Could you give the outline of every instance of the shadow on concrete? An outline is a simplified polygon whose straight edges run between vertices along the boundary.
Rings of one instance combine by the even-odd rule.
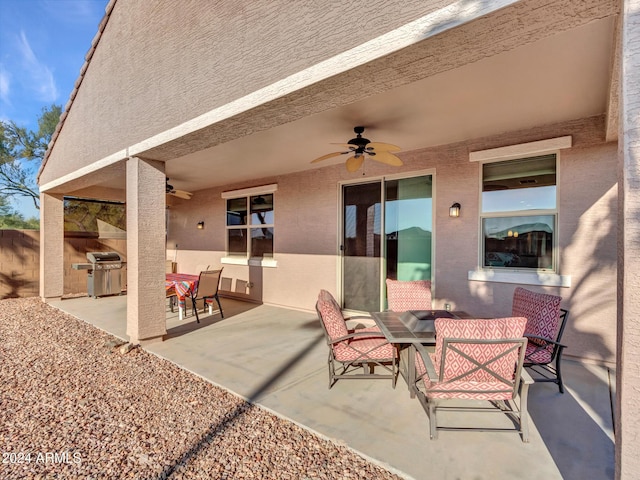
[[[608,393],[607,379],[598,377],[586,369],[568,371],[566,389],[564,394],[559,393],[557,385],[550,383],[536,383],[530,387],[528,408],[532,423],[536,427],[559,471],[564,479],[581,479],[586,465],[589,465],[590,477],[594,479],[613,479],[615,474],[613,430],[613,422]],[[578,390],[572,388],[571,375],[580,375],[580,381],[572,383],[576,385],[587,385],[593,388]],[[598,445],[597,449],[583,447],[587,444]],[[594,408],[595,404],[602,406]]]
[[[237,407],[226,414],[221,421],[210,426],[209,430],[189,449],[172,465],[168,467],[158,476],[158,480],[170,478],[176,471],[180,467],[186,465],[211,443],[215,438],[224,434],[226,430],[230,427],[242,416],[252,410],[256,406],[254,402],[292,368],[306,356],[311,352],[314,346],[323,339],[323,335],[321,334],[314,337],[304,345],[303,345],[268,378],[251,393],[245,402],[241,402]]]
[[[219,311],[214,310],[212,314],[208,314],[208,310],[205,310],[206,313],[199,313],[200,323],[196,322],[196,317],[192,311],[190,304],[186,310],[186,316],[182,321],[176,320],[179,324],[167,328],[167,333],[164,340],[178,337],[218,323],[233,319],[236,316],[251,310],[260,306],[262,304],[221,297],[221,301],[224,318],[222,318]],[[178,307],[174,307],[175,311],[175,316],[177,316]],[[168,321],[168,323],[175,323],[175,321]],[[169,306],[167,305],[167,312],[169,312]]]

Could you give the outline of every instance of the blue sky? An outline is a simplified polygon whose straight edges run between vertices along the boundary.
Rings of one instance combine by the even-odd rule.
[[[36,130],[37,120],[44,107],[54,104],[65,106],[84,61],[85,56],[97,31],[108,0],[0,0],[0,119],[13,121],[22,126]],[[15,204],[16,208],[27,217],[37,216],[38,212],[28,201]]]

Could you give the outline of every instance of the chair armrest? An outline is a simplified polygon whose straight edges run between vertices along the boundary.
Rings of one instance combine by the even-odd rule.
[[[564,345],[556,341],[549,339],[548,338],[536,335],[525,334],[524,337],[528,339],[535,339],[543,341],[547,343],[557,345],[563,348],[568,348]]]
[[[430,356],[426,350],[422,345],[418,344],[414,344],[409,348],[415,348],[416,352],[421,358],[426,369],[426,373],[416,378],[416,382],[424,377],[424,375],[427,375],[430,381],[435,382],[439,381],[439,376],[436,372]]]
[[[372,332],[368,331],[366,332],[356,331],[349,334],[338,338],[328,342],[330,345],[342,342],[351,339],[359,337],[368,338],[381,338],[386,340],[386,338],[382,332]]]
[[[345,322],[348,330],[355,330],[358,325],[362,325],[363,328],[371,327],[376,325],[375,321],[373,318],[366,316],[354,316],[345,318]]]
[[[525,368],[521,368],[521,376],[520,380],[521,384],[523,384],[530,385],[534,383],[533,379]]]

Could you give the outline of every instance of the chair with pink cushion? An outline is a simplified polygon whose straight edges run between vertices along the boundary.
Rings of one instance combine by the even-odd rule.
[[[400,312],[412,310],[432,310],[431,295],[431,282],[426,280],[402,281],[398,280],[386,279],[388,307],[390,311]]]
[[[430,354],[422,345],[416,345],[416,356],[417,382],[415,388],[418,397],[429,418],[431,439],[437,439],[438,430],[471,430],[468,427],[438,425],[437,412],[445,410],[499,413],[507,416],[510,421],[503,426],[499,424],[477,429],[483,431],[514,431],[520,433],[524,442],[528,442],[528,420],[527,405],[528,387],[533,381],[523,368],[527,340],[523,336],[527,319],[517,318],[483,319],[459,319],[439,318],[435,320],[436,343],[435,352]],[[517,427],[511,428],[511,421]]]
[[[316,305],[317,310],[329,349],[328,363],[329,369],[329,389],[333,386],[338,379],[391,379],[393,388],[395,388],[398,372],[398,355],[396,347],[388,342],[378,327],[372,327],[355,330],[348,329],[340,307],[332,295],[327,290],[321,290]],[[375,373],[376,366],[386,373]],[[357,372],[362,368],[362,374]]]
[[[512,309],[512,316],[521,316],[527,318],[527,324],[525,332],[528,342],[525,358],[525,366],[537,374],[533,377],[536,382],[552,382],[558,384],[560,393],[564,393],[561,371],[561,359],[563,351],[566,346],[560,343],[569,314],[568,310],[560,309],[561,297],[548,294],[534,292],[518,287],[514,293]]]

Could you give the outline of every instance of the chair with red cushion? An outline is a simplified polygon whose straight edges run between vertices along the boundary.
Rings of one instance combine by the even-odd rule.
[[[524,442],[528,442],[528,420],[527,405],[528,387],[533,381],[522,368],[527,341],[523,336],[527,319],[520,318],[481,319],[457,319],[439,318],[435,320],[436,346],[434,353],[428,353],[422,345],[414,346],[419,354],[416,358],[417,380],[415,388],[418,397],[429,418],[431,439],[437,438],[438,430],[469,430],[469,428],[437,425],[437,412],[443,410],[500,413],[507,416],[516,425],[515,429],[494,426],[477,429],[483,431],[515,431],[520,433]]]
[[[560,343],[569,314],[568,310],[560,309],[561,297],[548,294],[534,292],[518,287],[514,293],[512,309],[512,316],[521,316],[527,318],[527,323],[525,334],[529,341],[527,347],[525,358],[525,366],[537,374],[533,379],[537,382],[552,382],[558,384],[560,393],[564,393],[561,371],[561,359],[563,351],[566,346]]]
[[[329,369],[329,389],[333,386],[338,379],[391,379],[394,389],[398,374],[398,355],[396,347],[388,342],[378,327],[372,327],[355,330],[348,329],[340,308],[333,296],[327,290],[321,290],[317,302],[316,307],[329,349],[328,363]],[[375,373],[376,366],[386,373]],[[355,373],[361,368],[364,373]]]
[[[386,279],[388,307],[390,311],[400,312],[412,310],[432,310],[431,286],[431,282],[426,280],[404,281]]]

